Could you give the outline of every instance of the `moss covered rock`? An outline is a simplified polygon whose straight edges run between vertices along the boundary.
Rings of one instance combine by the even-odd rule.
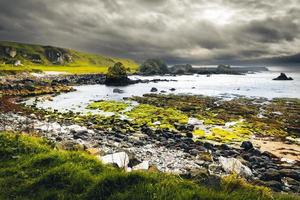
[[[129,84],[129,78],[127,76],[126,68],[124,66],[121,62],[117,62],[117,63],[110,67],[109,67],[108,71],[106,75],[106,79],[105,84],[108,85],[125,85]]]
[[[159,59],[147,59],[140,67],[140,72],[145,75],[151,75],[164,74],[169,73],[168,67],[167,66],[165,62]]]

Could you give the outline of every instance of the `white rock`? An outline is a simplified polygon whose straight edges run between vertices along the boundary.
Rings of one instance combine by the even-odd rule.
[[[188,120],[188,124],[191,125],[203,125],[203,120],[201,120],[194,118],[189,118]]]
[[[87,129],[88,128],[77,125],[70,125],[72,126],[68,126],[68,129],[77,133],[77,132],[81,132],[86,131],[87,133]]]
[[[133,167],[132,170],[148,170],[149,168],[149,161],[143,161],[143,162]]]
[[[225,171],[225,172],[230,173],[234,172],[241,176],[247,177],[252,176],[252,172],[250,168],[242,164],[238,159],[232,158],[226,158],[221,156],[219,159],[220,163],[222,167]]]
[[[57,131],[57,132],[61,131],[61,127],[62,128],[59,123],[55,122],[56,123],[52,123],[52,127],[53,131]]]
[[[281,161],[284,162],[291,164],[295,164],[296,162],[296,160],[285,158],[281,158]]]
[[[160,125],[162,123],[159,121],[157,121],[152,124],[154,125]]]
[[[129,162],[129,158],[127,154],[124,152],[119,152],[117,153],[111,154],[101,157],[99,157],[101,161],[105,164],[117,164],[118,166],[118,167],[122,168],[126,168]]]
[[[132,168],[131,167],[127,167],[126,170],[126,172],[131,172],[132,170]]]
[[[90,134],[94,134],[95,132],[93,130],[89,129],[88,132]]]

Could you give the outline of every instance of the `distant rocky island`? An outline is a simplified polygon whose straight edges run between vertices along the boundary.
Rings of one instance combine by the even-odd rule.
[[[193,67],[192,65],[188,64],[181,64],[173,65],[172,67],[168,67],[166,63],[160,59],[149,59],[140,65],[140,73],[143,75],[161,75],[168,74],[179,75],[200,74],[229,74],[240,75],[249,73],[253,73],[265,71],[268,71],[268,68],[264,67],[232,67],[228,65],[221,64],[216,67]]]
[[[274,80],[293,80],[293,78],[291,77],[286,77],[288,76],[284,73],[281,73],[278,77],[273,79]]]

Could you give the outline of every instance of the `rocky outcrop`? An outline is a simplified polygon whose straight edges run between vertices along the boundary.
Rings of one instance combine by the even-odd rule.
[[[192,65],[188,64],[184,64],[186,65],[176,65],[172,66],[169,70],[172,74],[188,74],[193,72],[193,68]]]
[[[108,155],[101,157],[100,155],[99,158],[104,164],[115,164],[120,168],[126,168],[128,166],[129,162],[129,156],[125,153],[127,152],[117,152],[119,153],[109,154]]]
[[[235,173],[243,177],[251,177],[253,175],[251,169],[248,167],[242,164],[238,159],[232,158],[226,158],[222,156],[219,159],[221,165],[224,170],[228,173]]]
[[[126,85],[130,84],[130,79],[128,78],[126,70],[122,63],[119,62],[110,67],[109,68],[107,73],[106,76],[105,84],[108,85],[119,86]]]
[[[9,47],[5,47],[5,51],[7,55],[8,55],[12,58],[14,58],[17,54],[17,50],[15,48]]]
[[[63,64],[67,63],[72,62],[72,57],[68,51],[64,49],[60,48],[55,48],[50,46],[46,46],[45,49],[45,55],[48,60],[53,64]]]
[[[36,63],[42,63],[42,59],[40,55],[38,54],[25,54],[22,56],[28,58],[31,62]]]
[[[168,68],[166,64],[163,60],[157,59],[148,59],[141,65],[139,70],[141,74],[146,75],[161,75],[169,73],[169,72]]]
[[[290,77],[286,77],[288,76],[284,73],[281,73],[278,77],[273,79],[274,80],[292,80],[294,79]]]

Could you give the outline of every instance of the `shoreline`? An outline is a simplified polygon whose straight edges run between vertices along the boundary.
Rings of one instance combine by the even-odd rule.
[[[226,166],[231,162],[238,163],[245,169],[234,172],[254,183],[270,187],[275,191],[297,192],[298,185],[286,185],[285,177],[288,177],[289,184],[296,184],[289,179],[298,181],[299,177],[297,166],[300,160],[283,159],[265,151],[266,149],[259,150],[253,141],[254,148],[242,142],[252,141],[251,138],[239,141],[239,137],[233,144],[221,140],[218,144],[212,141],[218,138],[210,138],[209,134],[206,141],[201,132],[200,138],[192,131],[195,127],[204,127],[196,124],[173,124],[173,122],[165,121],[166,125],[176,128],[159,128],[120,119],[116,116],[105,118],[96,115],[84,116],[72,112],[64,113],[49,111],[17,104],[10,99],[13,97],[7,97],[7,102],[2,98],[2,103],[0,111],[1,124],[1,130],[34,133],[55,143],[60,149],[75,150],[95,151],[104,156],[119,152],[126,152],[130,158],[138,163],[149,162],[149,166],[155,166],[159,171],[190,176],[194,171],[205,170],[209,175],[224,176],[229,174],[233,171],[226,171]],[[222,105],[224,109],[238,108],[232,113],[227,113],[229,118],[235,118],[241,115],[251,116],[253,111],[263,105],[242,98],[238,98],[227,102],[220,102],[217,97],[193,96],[173,96],[153,94],[142,97],[133,97],[140,105],[144,104],[151,105],[150,109],[169,108],[175,108],[184,114],[193,114],[193,110],[186,110],[185,105],[204,105],[215,109]],[[22,99],[22,88],[29,93],[26,95],[40,97],[40,94],[56,95],[61,92],[72,91],[72,87],[68,87],[68,90],[58,90],[59,86],[63,85],[65,81],[57,81],[54,77],[55,85],[51,82],[43,86],[47,91],[37,92],[35,87],[28,91],[28,83],[33,84],[29,79],[24,82],[17,80],[12,80],[19,92],[13,93],[19,103]],[[220,120],[225,113],[219,112],[220,117],[209,117],[204,120],[204,125],[212,130],[219,128],[227,130],[222,123],[229,122],[224,118],[222,122]],[[199,107],[197,112],[201,111],[203,116],[211,114]],[[278,142],[280,137],[271,139],[265,136],[264,140]],[[278,99],[273,102],[281,102],[284,109],[286,99]],[[45,83],[45,80],[38,79],[37,85]],[[274,168],[271,174],[265,169]],[[76,81],[80,80],[81,76],[74,76]],[[88,84],[92,81],[96,84],[95,80],[88,80]],[[291,106],[300,106],[296,102]],[[214,134],[223,134],[221,131]],[[115,106],[113,102],[111,109]],[[288,142],[286,148],[289,149]]]

